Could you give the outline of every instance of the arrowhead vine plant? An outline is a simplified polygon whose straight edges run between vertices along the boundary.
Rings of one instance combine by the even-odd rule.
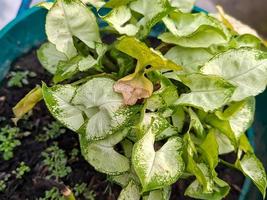
[[[44,43],[38,51],[38,57],[44,68],[54,76],[50,83],[42,83],[42,87],[37,87],[24,97],[14,109],[17,120],[43,98],[51,114],[61,123],[79,136],[81,150],[85,159],[97,170],[108,175],[109,179],[123,187],[119,199],[167,200],[170,196],[172,185],[180,179],[195,178],[185,191],[185,195],[198,199],[223,199],[230,191],[230,185],[219,178],[216,169],[219,163],[235,168],[251,179],[265,198],[267,182],[264,167],[254,153],[246,134],[253,122],[255,109],[255,96],[263,92],[267,83],[267,53],[261,39],[254,35],[247,33],[243,34],[223,15],[211,15],[204,13],[191,13],[194,0],[156,0],[152,2],[147,0],[111,0],[107,2],[103,0],[57,0],[52,3],[43,2],[38,5],[48,9],[45,26],[48,42]],[[221,156],[231,152],[236,155],[236,162],[227,163]]]

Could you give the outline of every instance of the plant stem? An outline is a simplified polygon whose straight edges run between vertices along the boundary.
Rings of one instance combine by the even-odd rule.
[[[239,170],[235,165],[221,159],[219,159],[219,162],[226,166],[234,169]]]

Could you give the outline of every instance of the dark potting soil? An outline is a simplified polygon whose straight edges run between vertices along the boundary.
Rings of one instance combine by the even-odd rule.
[[[11,174],[6,183],[6,188],[4,192],[0,192],[0,200],[34,200],[44,196],[46,190],[51,189],[51,185],[59,183],[63,183],[71,188],[75,187],[75,184],[86,183],[90,189],[94,191],[96,195],[96,200],[116,200],[122,188],[110,182],[106,176],[94,170],[83,158],[80,153],[74,160],[69,159],[73,148],[79,149],[79,143],[77,135],[68,130],[66,132],[55,139],[49,139],[48,141],[40,142],[35,139],[46,132],[42,128],[54,120],[49,113],[43,102],[40,102],[33,110],[32,114],[26,119],[19,121],[18,126],[22,132],[28,131],[31,134],[20,139],[21,145],[15,148],[14,157],[7,161],[3,160],[0,154],[0,181],[7,174]],[[49,83],[51,78],[48,72],[44,70],[37,59],[35,50],[20,58],[13,63],[11,71],[22,71],[27,70],[37,73],[36,77],[29,78],[29,84],[25,85],[21,88],[15,87],[7,87],[8,76],[3,82],[0,92],[0,128],[6,125],[14,126],[11,118],[13,117],[12,108],[19,100],[33,88],[42,81]],[[66,176],[58,180],[51,178],[48,180],[45,178],[49,172],[43,161],[42,153],[47,147],[51,146],[54,142],[58,143],[59,148],[63,149],[69,160],[67,165],[71,167],[72,171]],[[219,165],[217,171],[220,177],[231,185],[231,193],[225,198],[229,200],[237,200],[241,190],[244,179],[241,173],[235,170]],[[186,188],[193,179],[189,180],[180,180],[173,185],[171,199],[192,199],[183,195]],[[21,179],[16,178],[12,173],[22,161],[31,168],[30,172],[24,174]],[[234,162],[234,155],[232,154],[225,157],[229,162]],[[82,197],[76,197],[77,200],[85,198]]]

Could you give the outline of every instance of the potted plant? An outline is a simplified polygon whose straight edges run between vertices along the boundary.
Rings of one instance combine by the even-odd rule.
[[[79,152],[71,150],[68,160],[60,147],[67,141],[67,145],[76,146],[72,143],[78,140],[82,156],[96,171],[106,174],[110,182],[120,185],[122,189],[117,199],[171,199],[185,195],[197,199],[221,199],[227,196],[231,188],[225,180],[225,168],[231,168],[242,173],[253,181],[265,198],[267,181],[264,167],[254,153],[246,133],[253,122],[255,110],[255,96],[262,92],[266,86],[267,57],[262,40],[251,34],[240,34],[231,20],[221,10],[219,18],[203,13],[190,13],[193,5],[193,1],[155,1],[153,5],[147,0],[127,1],[100,1],[58,0],[52,3],[45,2],[38,5],[48,10],[45,26],[48,41],[37,50],[38,59],[47,72],[39,71],[40,75],[45,74],[40,83],[40,76],[31,82],[30,78],[34,79],[35,74],[18,72],[11,74],[6,87],[40,84],[30,91],[13,109],[15,115],[14,122],[26,125],[25,114],[32,110],[39,101],[43,100],[49,111],[58,122],[45,126],[47,114],[44,107],[39,107],[39,116],[43,112],[45,116],[40,118],[46,134],[41,137],[37,137],[37,141],[45,143],[46,150],[42,154],[43,163],[49,173],[39,173],[40,178],[34,178],[35,183],[53,186],[61,190],[66,199],[74,199],[77,195],[86,198],[94,198],[92,192],[87,196],[84,188],[88,187],[87,183],[74,186],[66,187],[67,183],[61,180],[68,176],[67,182],[75,178],[68,175],[75,168],[68,166],[80,159]],[[7,152],[3,147],[3,158],[7,160],[13,157],[13,149],[21,143],[17,138],[18,131],[7,126],[2,131],[4,136],[3,141],[12,141],[5,146],[11,146]],[[22,162],[13,174],[23,174],[30,171]],[[48,198],[58,191],[51,189],[44,198]],[[97,199],[109,198],[98,193]],[[59,144],[48,145],[55,139]],[[89,8],[94,5],[95,13]],[[75,132],[66,136],[65,132]],[[104,22],[105,27],[97,25]],[[35,117],[26,115],[31,119]],[[69,130],[64,129],[61,124]]]

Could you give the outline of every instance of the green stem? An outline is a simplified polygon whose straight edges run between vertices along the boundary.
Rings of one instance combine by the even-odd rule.
[[[220,158],[219,162],[226,166],[234,169],[239,170],[235,165],[221,159]]]
[[[102,73],[100,74],[91,75],[76,81],[70,84],[73,86],[76,86],[86,82],[91,79],[99,77],[109,77],[113,79],[116,78],[110,74]]]

